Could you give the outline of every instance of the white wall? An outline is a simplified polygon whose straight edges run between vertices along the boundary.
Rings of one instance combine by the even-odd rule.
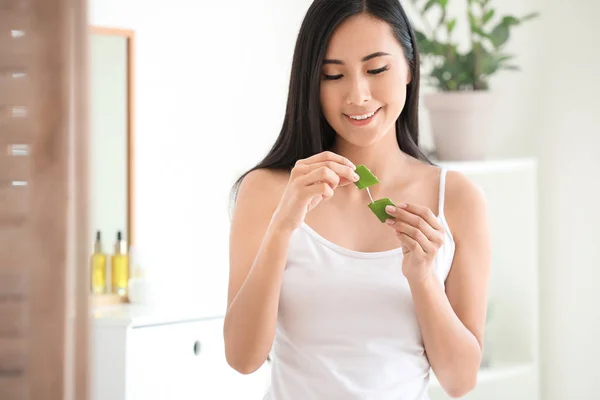
[[[153,1],[129,0],[96,0],[91,3],[91,23],[133,28],[137,35],[137,185],[136,190],[137,236],[148,264],[172,279],[173,288],[182,287],[180,294],[198,301],[219,296],[226,283],[228,226],[227,207],[228,188],[235,176],[262,156],[277,134],[283,113],[291,55],[296,31],[310,0],[242,2],[203,5],[177,0],[164,7]],[[600,37],[600,28],[596,20],[600,6],[595,0],[574,0],[567,2],[535,0],[495,0],[500,11],[518,15],[539,9],[542,19],[515,30],[511,48],[517,52],[523,73],[507,73],[495,78],[492,86],[500,95],[501,104],[492,122],[499,134],[491,143],[491,157],[531,155],[540,157],[540,196],[543,388],[543,400],[592,399],[600,397],[600,347],[596,343],[600,335],[600,291],[594,289],[600,279],[600,263],[595,253],[600,217],[598,212],[600,171],[600,117],[591,113],[600,109],[597,95],[600,91],[599,63],[594,38]],[[202,176],[205,169],[217,177]]]
[[[229,188],[240,173],[263,156],[277,135],[282,119],[295,36],[309,0],[285,2],[273,0],[200,3],[184,0],[165,2],[134,0],[91,0],[89,18],[90,24],[134,29],[136,37],[135,71],[136,121],[136,239],[146,266],[159,275],[171,298],[185,298],[192,302],[209,302],[218,311],[224,311],[224,299],[228,269]]]
[[[542,272],[542,345],[544,388],[544,400],[600,399],[600,292],[597,285],[600,280],[599,235],[600,219],[600,137],[600,101],[598,95],[600,91],[600,58],[598,50],[600,3],[592,0],[572,0],[568,2],[543,2],[544,19],[537,46],[531,49],[539,51],[539,67],[536,71],[537,78],[536,101],[538,112],[531,117],[535,119],[534,150],[540,161],[540,192],[541,230],[540,257]]]

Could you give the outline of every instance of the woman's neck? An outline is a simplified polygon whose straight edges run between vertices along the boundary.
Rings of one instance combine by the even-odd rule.
[[[377,142],[369,146],[356,146],[344,140],[338,136],[332,151],[347,158],[356,165],[364,164],[382,183],[395,181],[403,169],[411,163],[412,158],[400,150],[395,133],[391,131]]]

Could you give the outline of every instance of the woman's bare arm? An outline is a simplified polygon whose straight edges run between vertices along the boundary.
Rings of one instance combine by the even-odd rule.
[[[488,287],[491,265],[491,246],[485,198],[480,190],[461,174],[448,172],[446,216],[456,242],[456,251],[450,272],[445,284],[445,293],[439,280],[433,278],[411,286],[428,358],[436,376],[447,393],[453,397],[462,397],[475,387],[482,354]]]
[[[282,179],[276,172],[257,170],[247,175],[240,187],[232,223],[230,237],[230,272],[228,294],[228,303],[224,326],[225,351],[227,360],[230,366],[241,373],[248,374],[257,370],[265,361],[271,348],[274,337],[280,290],[291,232],[270,223],[285,184],[281,185]]]
[[[225,351],[228,363],[239,372],[247,374],[256,371],[266,360],[274,339],[281,284],[290,240],[292,233],[302,222],[308,212],[322,201],[332,197],[336,187],[356,182],[360,177],[353,171],[357,168],[347,159],[331,152],[325,151],[296,162],[290,173],[257,170],[247,175],[240,186],[230,234],[230,271],[228,303],[224,326]]]

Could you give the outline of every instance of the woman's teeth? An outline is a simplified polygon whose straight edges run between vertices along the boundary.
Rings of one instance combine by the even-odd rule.
[[[348,116],[352,119],[357,120],[363,120],[371,117],[378,111],[376,110],[370,113],[361,115],[353,116]]]

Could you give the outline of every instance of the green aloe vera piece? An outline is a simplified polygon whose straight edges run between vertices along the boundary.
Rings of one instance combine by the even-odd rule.
[[[388,198],[383,198],[374,201],[373,203],[369,203],[369,207],[372,211],[378,218],[381,222],[385,222],[389,218],[394,218],[385,211],[385,207],[389,205],[394,206],[396,205]]]
[[[364,165],[360,165],[356,167],[355,172],[359,175],[360,179],[354,184],[360,189],[364,189],[370,186],[380,183],[379,179]]]

